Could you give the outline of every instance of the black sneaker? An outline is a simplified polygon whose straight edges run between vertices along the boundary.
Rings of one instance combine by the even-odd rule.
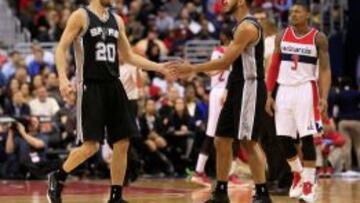
[[[252,203],[272,203],[272,201],[270,197],[265,195],[259,195],[255,194],[253,197],[253,199]]]
[[[207,201],[204,203],[230,203],[230,200],[227,193],[225,193],[213,192],[211,198]]]
[[[108,203],[129,203],[129,202],[123,199],[119,199],[121,200],[109,200]]]
[[[48,179],[48,185],[47,198],[49,203],[62,203],[61,194],[64,184],[63,182],[59,181],[56,177],[56,172],[53,172],[49,174]]]

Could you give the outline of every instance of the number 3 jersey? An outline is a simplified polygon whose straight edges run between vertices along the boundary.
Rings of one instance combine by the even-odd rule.
[[[305,83],[311,81],[317,81],[317,68],[318,54],[315,40],[318,30],[313,28],[305,35],[301,37],[297,37],[292,27],[289,27],[285,29],[281,43],[281,63],[277,82],[281,85],[297,85]]]
[[[109,10],[106,19],[101,19],[87,7],[82,8],[86,14],[87,18],[86,26],[74,44],[76,61],[78,76],[80,76],[80,80],[112,80],[115,78],[119,78],[119,70],[118,47],[119,29],[117,21],[114,15]]]
[[[227,70],[220,71],[213,75],[211,75],[211,89],[216,88],[221,88],[225,89],[226,87],[230,71],[229,69],[225,69]],[[223,47],[218,47],[214,49],[211,56],[211,60],[214,60],[222,58],[224,54],[225,50],[225,48]]]

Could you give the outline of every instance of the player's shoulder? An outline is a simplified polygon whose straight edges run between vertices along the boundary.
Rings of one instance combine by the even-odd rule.
[[[258,36],[259,28],[255,24],[250,21],[246,20],[244,20],[235,28],[234,33],[234,39],[239,37],[240,35],[253,36]]]
[[[79,8],[77,9],[71,13],[70,17],[69,18],[68,22],[72,22],[77,24],[80,25],[80,24],[84,25],[87,19],[87,14],[85,9],[83,8]]]
[[[79,19],[84,19],[86,17],[87,13],[85,8],[81,7],[79,8],[78,8],[72,12],[70,17],[77,17]]]
[[[323,43],[327,42],[328,39],[325,33],[321,31],[317,31],[315,38],[316,44]]]

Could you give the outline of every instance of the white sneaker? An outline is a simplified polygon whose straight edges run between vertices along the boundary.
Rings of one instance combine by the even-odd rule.
[[[202,173],[194,172],[193,176],[191,178],[191,182],[207,187],[211,187],[211,181],[207,176],[205,173]]]
[[[316,201],[316,189],[317,185],[310,182],[304,182],[303,185],[302,189],[302,193],[300,197],[302,200],[308,203],[312,203]]]
[[[289,197],[292,198],[298,198],[302,195],[303,189],[303,185],[301,177],[301,174],[297,172],[294,172],[293,175],[293,180],[292,185],[289,192]]]

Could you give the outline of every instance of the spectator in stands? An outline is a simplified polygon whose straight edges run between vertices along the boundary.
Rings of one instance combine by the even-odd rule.
[[[173,29],[174,25],[174,19],[170,16],[169,15],[166,10],[163,6],[159,8],[158,13],[156,20],[156,27],[160,35],[161,36],[164,36],[169,30]]]
[[[126,29],[129,36],[129,40],[131,44],[138,41],[142,39],[145,31],[145,27],[138,21],[136,20],[135,16],[131,16],[133,15],[129,16]]]
[[[35,75],[37,76],[33,77],[32,82],[32,88],[31,88],[34,94],[34,90],[36,92],[39,88],[44,86],[44,84],[43,79],[41,75]]]
[[[293,0],[274,0],[273,3],[273,5],[276,11],[279,12],[281,21],[284,26],[288,21],[289,9],[291,8]]]
[[[154,41],[150,40],[147,47],[146,54],[146,55],[148,59],[156,62],[160,62],[161,51],[160,48]]]
[[[9,55],[8,62],[4,64],[1,70],[1,71],[4,75],[7,81],[15,74],[16,70],[21,64],[22,59],[21,54],[17,51],[12,51]]]
[[[32,54],[28,55],[25,59],[26,65],[29,66],[31,62],[33,62],[35,59],[35,55],[39,55],[40,54],[42,55],[42,59],[37,59],[40,61],[44,62],[44,63],[49,65],[49,66],[53,67],[55,63],[54,60],[54,55],[53,53],[49,51],[45,51],[39,43],[35,42],[31,45],[31,48]]]
[[[21,85],[28,82],[29,78],[27,72],[26,66],[24,65],[20,65],[18,69],[16,71],[14,77],[20,84]]]
[[[205,121],[207,117],[207,105],[196,97],[196,93],[195,88],[193,84],[188,84],[186,87],[185,93],[186,107],[188,113],[191,118],[191,123],[195,126],[197,130],[201,132],[205,132]]]
[[[8,89],[8,95],[10,99],[12,97],[14,93],[18,92],[20,89],[20,85],[18,80],[14,78],[12,80],[11,78]]]
[[[145,111],[141,116],[139,120],[139,122],[141,134],[145,141],[146,146],[151,150],[149,151],[155,151],[158,149],[162,149],[166,147],[167,145],[166,141],[164,139],[161,134],[163,134],[161,121],[157,114],[156,110],[155,101],[151,99],[148,99],[145,103]]]
[[[47,152],[48,138],[46,135],[39,133],[39,129],[40,125],[38,118],[32,117],[29,122],[28,126],[25,127],[23,123],[17,122],[8,130],[8,134],[6,144],[6,153],[13,158],[7,161],[12,162],[7,164],[12,167],[10,167],[11,171],[7,170],[8,174],[17,176],[19,175],[24,177],[29,171],[33,177],[46,176],[46,170],[47,166]],[[19,174],[14,174],[14,172],[17,173]]]
[[[31,77],[33,77],[43,72],[43,71],[47,71],[49,70],[53,72],[54,71],[54,67],[45,61],[44,60],[44,50],[40,49],[35,49],[34,54],[34,58],[28,65],[28,72]]]
[[[166,77],[165,80],[162,76],[158,76],[153,79],[152,84],[154,86],[156,86],[160,88],[162,93],[166,93],[169,88],[173,86],[176,88],[179,93],[180,97],[182,97],[184,96],[184,92],[185,90],[183,86],[176,81],[168,80]]]
[[[58,103],[54,98],[50,97],[48,97],[48,95],[47,91],[45,87],[40,87],[37,91],[37,98],[34,99],[29,102],[29,104],[31,111],[31,115],[38,116],[53,116],[58,112],[60,108]]]
[[[139,122],[141,135],[143,138],[146,147],[150,154],[146,154],[146,156],[150,156],[151,162],[156,162],[160,167],[165,174],[171,175],[174,171],[172,164],[164,153],[167,146],[167,142],[163,137],[163,129],[162,125],[161,120],[157,114],[156,110],[155,101],[150,99],[145,102],[145,113],[140,117]],[[155,163],[149,163],[150,165]]]
[[[174,86],[173,86],[168,87],[168,88],[166,96],[161,100],[161,106],[159,110],[159,113],[161,117],[163,126],[168,126],[170,117],[174,112],[174,107],[177,99],[181,98],[180,97],[179,93],[176,87]]]
[[[20,90],[21,92],[25,103],[27,103],[32,99],[30,89],[30,85],[27,83],[23,83],[20,88]]]
[[[150,30],[147,35],[147,37],[141,40],[135,45],[135,49],[137,52],[138,53],[142,55],[145,55],[147,49],[149,44],[149,42],[153,42],[159,46],[160,48],[161,55],[167,55],[168,51],[164,43],[158,37],[158,35],[156,31],[154,31]]]
[[[169,125],[167,135],[167,140],[172,151],[172,157],[171,159],[174,164],[176,172],[180,174],[184,174],[186,166],[187,166],[194,141],[194,135],[195,127],[185,105],[185,101],[181,98],[177,98],[175,105],[175,110],[169,120]]]
[[[19,91],[19,92],[14,93],[12,97],[12,101],[5,109],[5,114],[10,116],[19,118],[28,117],[30,116],[30,108],[29,106],[25,101],[23,97],[22,92]]]
[[[183,6],[182,2],[181,2],[178,0],[168,0],[164,5],[165,11],[174,18],[176,18],[180,13]]]

